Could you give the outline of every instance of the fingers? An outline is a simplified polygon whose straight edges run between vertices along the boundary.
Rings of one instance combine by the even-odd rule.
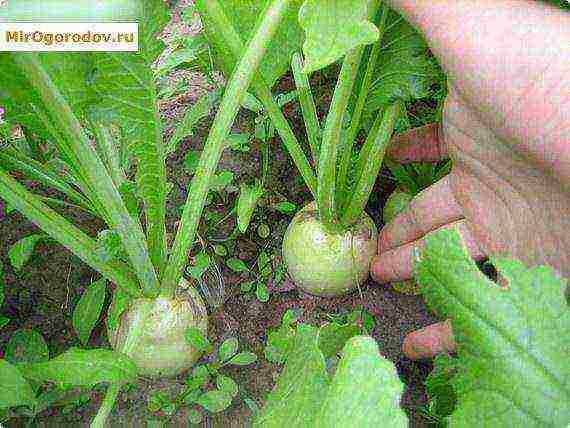
[[[442,136],[441,128],[439,124],[431,124],[429,125],[414,129],[398,136],[393,139],[388,150],[388,155],[401,162],[425,161],[430,162],[437,162],[447,157],[447,149]]]
[[[447,176],[414,197],[408,208],[395,218],[380,231],[379,238],[379,253],[419,239],[427,233],[447,224],[463,219],[463,212],[461,207],[454,198],[450,185],[449,177]]]
[[[381,253],[373,259],[371,270],[371,274],[375,281],[382,283],[405,280],[411,278],[413,273],[414,253],[416,249],[421,249],[423,242],[422,238],[418,240],[408,243]],[[466,220],[461,220],[437,229],[437,230],[454,228],[458,231],[467,247],[470,254],[477,261],[484,259],[486,256],[473,237],[468,227]]]
[[[449,353],[454,351],[456,347],[452,330],[451,322],[448,320],[444,322],[434,324],[408,334],[403,343],[403,351],[407,357],[413,360],[428,358],[432,358],[441,353]]]

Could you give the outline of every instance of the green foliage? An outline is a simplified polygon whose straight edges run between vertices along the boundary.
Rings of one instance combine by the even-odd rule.
[[[408,425],[405,415],[397,406],[404,387],[397,377],[395,369],[392,364],[380,357],[377,344],[371,337],[355,336],[344,345],[342,358],[333,377],[327,373],[324,355],[319,347],[319,330],[315,327],[301,324],[297,328],[297,334],[283,371],[274,390],[270,393],[265,407],[255,421],[255,426],[270,427],[292,426],[307,427],[328,426],[351,427],[384,426],[404,427]]]
[[[263,195],[264,191],[260,183],[251,186],[246,184],[242,184],[237,202],[237,214],[238,228],[241,233],[245,233],[250,223],[254,211],[257,206],[259,200]]]
[[[86,346],[91,334],[99,319],[104,305],[106,295],[107,281],[103,278],[91,284],[81,297],[73,313],[73,326],[82,344]]]
[[[444,75],[434,58],[428,52],[428,47],[424,39],[401,15],[392,11],[387,18],[386,31],[382,39],[379,57],[375,70],[374,78],[366,104],[366,110],[369,114],[397,100],[409,101],[423,98],[430,95],[434,84],[443,82]]]
[[[304,35],[297,21],[297,13],[302,0],[293,0],[293,5],[288,12],[279,29],[268,47],[268,51],[260,66],[261,73],[271,88],[279,79],[287,71],[291,55],[302,45]],[[220,4],[227,13],[227,17],[240,35],[244,44],[249,40],[270,1],[266,0],[220,0]],[[232,75],[235,65],[234,57],[229,46],[221,43],[214,33],[215,28],[207,15],[202,15],[202,19],[205,25],[206,34],[211,45],[214,61],[227,78]]]
[[[12,364],[23,364],[44,362],[49,360],[49,349],[42,335],[38,332],[34,330],[29,330],[19,329],[11,336],[10,340],[5,349],[4,356],[5,360]]]
[[[39,382],[54,382],[63,386],[93,386],[100,383],[125,383],[135,381],[137,374],[137,369],[134,363],[126,356],[106,349],[86,350],[73,348],[51,360],[42,362],[22,364],[17,366],[26,378]]]
[[[375,42],[379,37],[379,31],[373,23],[369,22],[368,17],[376,7],[375,1],[363,0],[305,0],[299,14],[299,23],[306,33],[306,40],[303,46],[305,58],[304,72],[308,74],[323,68],[335,62],[343,57],[351,50],[358,46],[365,45]]]
[[[31,406],[35,404],[35,395],[30,384],[26,380],[16,366],[15,366],[4,360],[0,359],[0,384],[3,386],[0,389],[0,409],[6,409],[12,407],[27,405],[27,406]]]
[[[21,270],[22,268],[32,257],[37,244],[46,238],[46,236],[41,234],[34,234],[21,239],[12,246],[9,251],[8,255],[13,268],[17,271]]]
[[[474,264],[457,231],[439,231],[427,236],[417,269],[418,278],[424,289],[427,302],[443,316],[451,319],[456,340],[459,369],[453,383],[458,399],[457,409],[451,417],[452,426],[472,426],[482,420],[497,427],[520,426],[563,426],[570,419],[568,378],[570,380],[570,367],[567,363],[567,333],[570,327],[570,314],[564,295],[567,282],[559,278],[551,268],[542,266],[527,268],[521,262],[497,257],[494,262],[500,274],[509,282],[507,288],[502,288],[485,277]]]

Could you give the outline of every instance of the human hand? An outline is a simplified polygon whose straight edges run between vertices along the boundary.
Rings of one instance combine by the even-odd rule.
[[[570,60],[570,14],[535,1],[455,0],[425,2],[421,0],[390,0],[391,5],[401,12],[424,34],[448,75],[450,91],[445,104],[442,125],[423,127],[395,139],[391,155],[402,162],[422,160],[436,161],[448,155],[453,161],[453,169],[448,176],[416,196],[407,210],[396,218],[379,233],[379,253],[372,265],[373,276],[379,283],[411,278],[413,248],[421,247],[423,235],[438,229],[454,227],[458,229],[472,256],[478,260],[497,254],[512,256],[530,265],[548,264],[566,277],[570,276]],[[430,357],[455,348],[450,324],[446,321],[409,334],[404,342],[404,352],[412,359]]]

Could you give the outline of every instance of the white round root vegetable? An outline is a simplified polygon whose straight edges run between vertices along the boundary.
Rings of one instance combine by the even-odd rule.
[[[184,336],[187,328],[198,328],[205,336],[207,332],[207,311],[204,303],[198,292],[183,279],[179,284],[175,299],[160,297],[153,299],[138,299],[133,301],[128,309],[121,316],[119,329],[108,333],[113,349],[120,351],[124,347],[129,333],[136,324],[143,323],[140,336],[127,354],[137,365],[140,375],[156,378],[174,376],[190,368],[201,356],[201,352],[187,344]]]
[[[377,243],[378,233],[373,221],[365,212],[360,220],[348,230],[338,233],[332,233],[324,227],[318,218],[317,206],[313,201],[296,214],[286,232],[283,243],[283,256],[289,275],[299,288],[313,295],[327,297],[337,296],[353,290],[362,284],[368,278],[371,261],[377,250]]]

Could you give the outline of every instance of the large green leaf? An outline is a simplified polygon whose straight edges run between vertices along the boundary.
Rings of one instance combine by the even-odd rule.
[[[260,70],[269,86],[273,87],[277,80],[287,72],[292,54],[301,48],[304,38],[304,34],[297,21],[297,16],[302,0],[293,0],[288,13],[270,44],[267,53],[260,66]],[[270,0],[219,0],[227,16],[245,44],[254,33],[258,20],[270,2]],[[212,48],[215,62],[228,79],[231,75],[235,66],[234,57],[228,47],[218,42],[218,38],[212,35],[213,27],[207,16],[202,16],[207,36]]]
[[[285,367],[274,390],[269,394],[266,405],[255,421],[256,426],[280,428],[286,426],[291,428],[298,427],[304,428],[314,426],[314,422],[321,406],[324,395],[328,386],[328,376],[326,370],[325,360],[318,346],[318,328],[308,325],[299,325],[297,329],[297,335],[295,339],[294,351],[290,353]]]
[[[403,389],[403,384],[399,379],[394,365],[380,356],[377,343],[373,338],[366,336],[356,336],[349,340],[344,347],[343,355],[328,391],[319,415],[316,421],[316,425],[322,427],[354,428],[361,427],[408,427],[408,422],[405,413],[400,409],[399,404]]]
[[[370,8],[376,7],[375,1],[369,0],[306,0],[299,12],[299,23],[306,32],[306,40],[303,46],[305,61],[304,72],[309,73],[321,69],[339,60],[351,50],[357,47],[375,42],[379,37],[378,28],[369,20]]]
[[[103,382],[110,383],[126,383],[134,380],[137,375],[137,369],[135,363],[123,354],[104,349],[86,350],[72,348],[63,354],[47,362],[28,364],[18,366],[25,377],[40,382],[53,382],[65,386],[82,386],[89,387]]]
[[[42,335],[35,330],[30,330],[20,329],[13,334],[5,350],[4,357],[7,361],[13,364],[34,363],[44,362],[49,360],[49,349]]]
[[[35,404],[35,395],[30,385],[16,367],[4,360],[0,359],[0,409],[5,409],[10,407]]]
[[[398,407],[403,387],[392,364],[380,356],[377,343],[373,338],[366,336],[356,336],[348,340],[342,350],[343,356],[332,379],[327,374],[324,355],[319,346],[320,335],[327,330],[305,325],[298,325],[294,343],[289,351],[286,364],[275,389],[269,396],[265,407],[255,422],[255,426],[270,427],[298,426],[304,428],[321,427],[362,428],[375,426],[398,427],[407,427],[407,419],[404,412]],[[339,338],[347,337],[345,332],[329,332],[325,334],[330,338],[337,333]]]
[[[370,113],[379,109],[397,100],[410,101],[428,96],[433,85],[444,81],[444,76],[435,59],[429,54],[428,47],[423,37],[398,13],[391,11],[387,20],[385,33],[382,39],[382,47],[376,69],[375,79],[372,84],[366,106],[366,111]]]
[[[570,313],[565,297],[566,280],[559,279],[551,268],[543,266],[528,268],[518,261],[500,258],[494,261],[498,270],[508,282],[508,288],[502,288],[485,277],[478,269],[456,231],[441,231],[428,236],[417,267],[418,277],[429,303],[443,316],[451,318],[456,340],[460,369],[454,382],[458,397],[458,408],[452,416],[453,426],[475,426],[484,421],[487,426],[500,427],[513,427],[566,426],[570,420],[570,365],[567,360],[570,347]]]
[[[83,294],[80,299],[73,313],[73,326],[79,337],[81,343],[85,346],[89,340],[92,331],[99,319],[105,301],[107,280],[103,278],[91,284]]]
[[[165,204],[167,192],[165,157],[166,152],[162,135],[162,129],[157,102],[157,93],[151,65],[164,48],[164,45],[157,37],[169,18],[167,7],[162,0],[143,0],[141,4],[141,14],[139,22],[139,52],[93,53],[95,71],[91,80],[92,88],[98,96],[97,108],[113,122],[121,128],[129,150],[137,160],[137,170],[136,179],[138,190],[144,201],[146,225],[150,255],[155,266],[159,271],[166,257],[165,212]]]

